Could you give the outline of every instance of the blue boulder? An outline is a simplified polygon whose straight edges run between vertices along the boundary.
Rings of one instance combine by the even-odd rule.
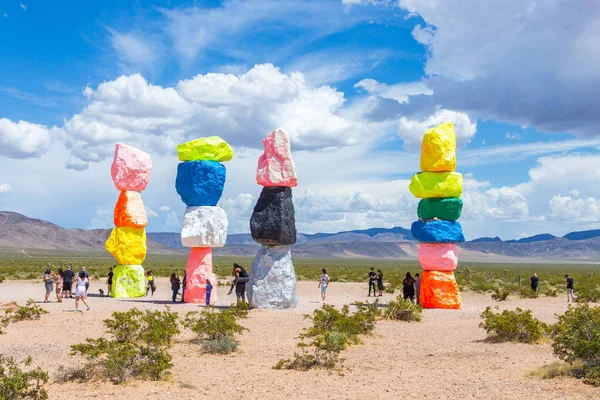
[[[464,242],[465,240],[460,223],[454,221],[438,220],[428,221],[415,221],[411,227],[411,233],[416,240],[427,243],[451,243]]]
[[[178,165],[176,181],[175,187],[183,202],[188,206],[216,206],[223,192],[226,176],[226,169],[224,165],[215,161],[206,161],[189,161],[183,162]]]

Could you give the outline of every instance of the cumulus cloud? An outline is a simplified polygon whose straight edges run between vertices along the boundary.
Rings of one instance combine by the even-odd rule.
[[[549,218],[561,221],[573,223],[596,223],[600,222],[600,200],[592,197],[581,198],[557,195],[551,198],[549,204],[550,211]]]
[[[168,212],[170,211],[170,207],[168,206],[163,205],[163,206],[160,207],[160,210],[164,212]]]
[[[7,193],[11,190],[11,186],[7,183],[5,183],[0,185],[0,193]]]
[[[153,210],[150,207],[146,206],[145,208],[146,214],[148,218],[154,218],[158,217],[158,214]]]
[[[0,118],[0,155],[12,158],[25,158],[38,157],[48,151],[51,143],[51,135],[49,130],[45,126],[31,123],[24,121],[13,122],[6,118]]]

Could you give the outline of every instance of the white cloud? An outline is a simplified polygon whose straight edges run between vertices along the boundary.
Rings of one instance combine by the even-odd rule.
[[[50,131],[44,126],[30,123],[25,121],[14,122],[5,118],[0,118],[0,155],[13,158],[23,158],[38,157],[49,149],[51,142],[51,138]]]
[[[519,133],[513,133],[507,132],[505,136],[507,139],[512,140],[519,140],[521,138]]]
[[[556,195],[551,198],[549,203],[550,211],[549,218],[570,223],[600,223],[600,200],[592,197],[582,198],[574,198],[567,196]]]
[[[85,229],[108,229],[113,228],[114,220],[114,211],[110,209],[97,209],[95,216],[90,221]]]
[[[164,212],[168,212],[170,211],[170,207],[168,206],[164,206],[164,205],[160,207],[160,210]]]
[[[180,231],[182,227],[182,222],[180,222],[179,218],[176,212],[175,211],[171,211],[167,213],[164,224],[164,229],[165,231],[176,232]]]
[[[65,167],[68,169],[76,171],[85,171],[89,169],[89,163],[80,160],[72,157],[68,157],[70,158],[65,162]]]
[[[377,81],[373,79],[363,79],[354,85],[355,88],[359,88],[365,90],[368,94],[376,95],[382,98],[395,100],[399,102],[406,102],[409,98],[411,96],[422,94],[426,94],[430,95],[433,94],[432,90],[427,87],[427,83],[425,81],[421,81],[393,84],[395,85],[388,85]]]
[[[145,206],[145,208],[146,214],[148,218],[154,218],[158,217],[158,214],[149,207],[147,206]]]
[[[11,190],[11,186],[7,183],[5,183],[0,185],[0,193],[7,193]]]
[[[110,42],[121,63],[121,69],[125,71],[138,71],[141,69],[154,69],[161,53],[156,40],[151,37],[140,32],[133,32],[123,33],[111,28],[107,28],[110,34]]]

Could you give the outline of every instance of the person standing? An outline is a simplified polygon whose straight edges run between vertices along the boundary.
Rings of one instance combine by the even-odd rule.
[[[147,278],[146,297],[151,290],[151,295],[153,298],[153,295],[156,290],[156,286],[154,280],[153,272],[154,271],[150,270],[146,272]]]
[[[415,277],[415,281],[414,288],[415,286],[416,303],[417,305],[420,304],[420,292],[421,278],[419,273],[416,273]]]
[[[374,267],[371,267],[369,272],[368,274],[369,284],[369,288],[368,297],[372,296],[371,295],[371,290],[373,291],[373,295],[376,296],[376,282],[377,278],[375,273],[374,271]]]
[[[88,279],[82,270],[78,275],[76,284],[75,301],[75,311],[80,311],[78,310],[79,300],[81,300],[87,307],[87,311],[91,310],[91,306],[87,302],[87,292],[86,283],[88,283]]]
[[[187,272],[184,272],[184,275],[182,281],[182,291],[181,302],[184,303],[185,301],[185,294],[187,282]]]
[[[72,265],[69,265],[67,269],[67,270],[64,271],[63,275],[63,297],[66,297],[73,298],[72,287],[75,276],[75,274],[72,270]]]
[[[79,274],[83,273],[86,279],[85,287],[86,291],[86,297],[87,295],[87,291],[89,290],[89,286],[90,276],[88,272],[87,271],[85,266],[83,266],[82,269]]]
[[[531,284],[531,288],[533,292],[537,292],[539,282],[539,278],[538,278],[536,273],[535,272],[531,278],[530,277]]]
[[[567,274],[565,275],[567,286],[567,301],[569,302],[573,302],[575,301],[574,296],[574,279]]]
[[[112,288],[112,282],[114,274],[113,272],[113,268],[109,268],[109,271],[107,275],[107,281],[106,279],[107,289],[107,296],[110,296]]]
[[[414,302],[415,290],[415,286],[414,288],[415,281],[413,277],[411,276],[410,272],[407,272],[406,275],[405,279],[403,281],[403,293],[404,299],[409,299]]]
[[[64,273],[61,267],[60,269],[59,267],[58,272],[55,276],[56,280],[55,279],[56,289],[56,297],[58,302],[62,304],[62,293],[63,287]]]
[[[48,303],[49,301],[49,297],[54,287],[53,285],[54,281],[54,275],[51,270],[51,268],[47,268],[45,272],[43,277],[44,281],[45,289],[46,290],[44,303]]]
[[[377,288],[379,292],[378,297],[382,297],[384,291],[383,276],[381,269],[378,269],[377,272]]]
[[[318,287],[320,287],[321,291],[321,296],[322,300],[321,302],[323,305],[326,301],[326,291],[330,281],[330,277],[327,275],[326,270],[325,268],[322,268],[322,272],[320,278]]]
[[[249,280],[249,275],[245,268],[236,263],[234,263],[233,273],[231,274],[235,277],[236,284],[235,288],[237,300],[239,302],[246,302],[245,292],[246,290],[246,284]]]
[[[179,278],[178,277],[175,273],[171,273],[170,280],[172,292],[172,301],[175,302],[177,298],[178,292],[180,288],[181,283]]]
[[[206,302],[205,300],[206,306],[210,306],[210,300],[213,287],[210,281],[207,278],[206,283]]]

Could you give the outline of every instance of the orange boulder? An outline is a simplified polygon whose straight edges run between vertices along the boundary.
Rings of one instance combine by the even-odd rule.
[[[144,228],[148,223],[147,217],[143,201],[142,200],[140,192],[134,191],[121,191],[116,205],[114,211],[114,223],[116,227],[121,227]]]
[[[462,309],[462,298],[456,281],[453,272],[449,271],[423,271],[421,278],[420,293],[420,301],[424,309],[425,308]]]

